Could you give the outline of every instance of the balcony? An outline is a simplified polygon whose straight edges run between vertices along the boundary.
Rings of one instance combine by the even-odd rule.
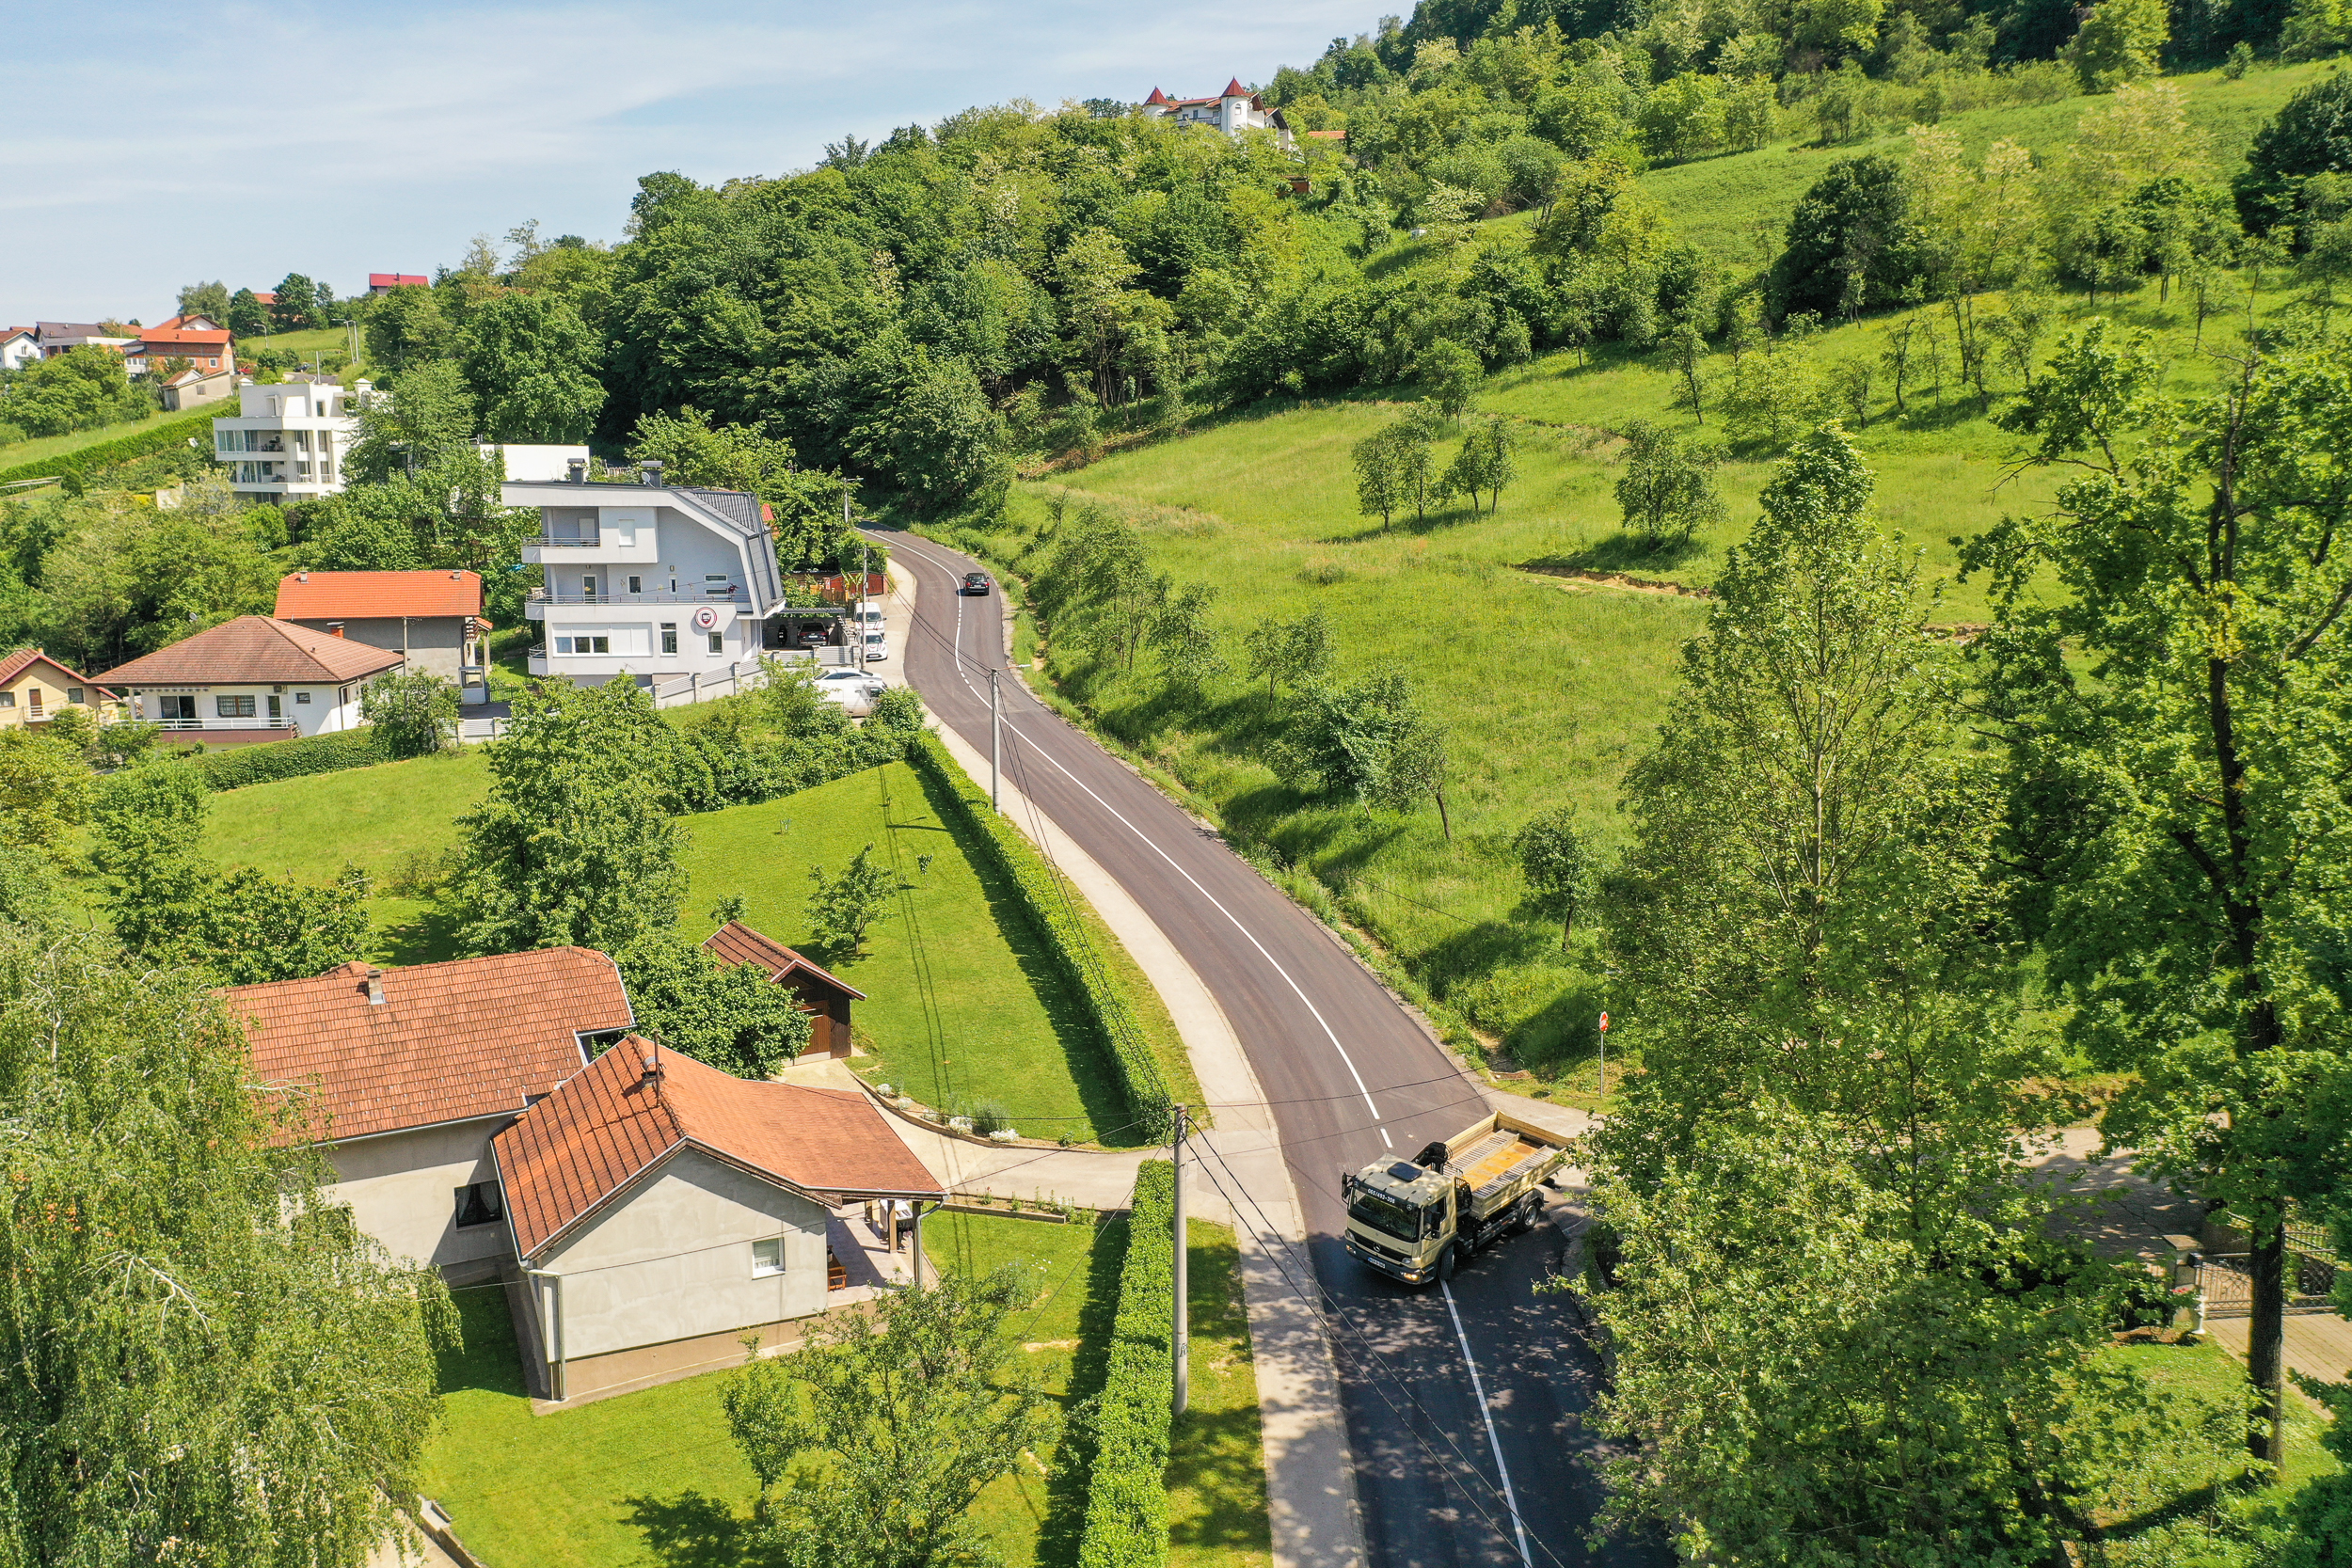
[[[564,549],[599,547],[602,540],[601,532],[592,531],[577,537],[546,535],[525,542],[526,547],[535,546],[540,547]]]
[[[747,606],[749,597],[744,588],[735,584],[696,590],[691,588],[649,590],[636,593],[619,592],[591,592],[559,585],[530,590],[527,605],[596,606],[668,604],[702,604]]]
[[[159,728],[172,732],[294,730],[296,726],[292,719],[256,716],[249,718],[166,718],[154,721]]]

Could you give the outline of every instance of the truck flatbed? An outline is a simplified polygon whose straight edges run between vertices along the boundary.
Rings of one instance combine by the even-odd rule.
[[[1537,1143],[1512,1129],[1497,1128],[1450,1162],[1458,1177],[1471,1191],[1474,1201],[1486,1198],[1495,1189],[1509,1185],[1524,1164],[1548,1159],[1556,1151],[1552,1148]]]

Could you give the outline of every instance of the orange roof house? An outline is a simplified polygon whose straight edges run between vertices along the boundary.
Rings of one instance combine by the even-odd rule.
[[[480,575],[463,569],[409,571],[300,572],[281,578],[275,607],[277,619],[379,648],[400,651],[411,669],[427,671],[460,687],[469,702],[486,699],[486,649],[490,625],[484,617],[484,585]]]
[[[813,1022],[808,1054],[846,1057],[852,1053],[850,1003],[866,999],[864,994],[804,956],[738,921],[730,920],[703,942],[704,948],[731,968],[749,963],[766,974],[771,981],[791,989]]]

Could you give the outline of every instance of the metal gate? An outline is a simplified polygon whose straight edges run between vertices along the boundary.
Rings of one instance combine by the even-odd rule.
[[[2199,1261],[2197,1284],[2202,1295],[2206,1317],[2243,1317],[2250,1315],[2252,1297],[2251,1255],[2242,1254],[2204,1254]],[[2315,1246],[2306,1252],[2301,1237],[2291,1236],[2286,1260],[2288,1312],[2332,1310],[2332,1293],[2337,1266],[2333,1256]]]

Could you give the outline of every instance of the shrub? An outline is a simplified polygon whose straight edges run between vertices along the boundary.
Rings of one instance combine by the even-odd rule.
[[[1100,1398],[1089,1505],[1078,1554],[1079,1568],[1157,1568],[1168,1560],[1168,1528],[1166,1470],[1169,1456],[1171,1417],[1174,1167],[1169,1162],[1145,1161],[1137,1172],[1104,1387]]]
[[[361,728],[211,752],[196,759],[194,765],[208,787],[217,792],[301,775],[328,772],[371,766],[389,760],[372,729]]]
[[[405,759],[456,748],[462,697],[456,687],[427,670],[380,675],[362,689],[362,715],[374,729],[380,747],[391,757]]]
[[[949,811],[989,861],[1015,886],[1022,909],[1057,964],[1104,1048],[1123,1091],[1136,1132],[1154,1141],[1167,1131],[1172,1104],[1156,1062],[1122,995],[1115,989],[1075,911],[1073,899],[1034,849],[979,794],[932,735],[921,732],[907,742],[908,760],[929,776],[947,799]]]

